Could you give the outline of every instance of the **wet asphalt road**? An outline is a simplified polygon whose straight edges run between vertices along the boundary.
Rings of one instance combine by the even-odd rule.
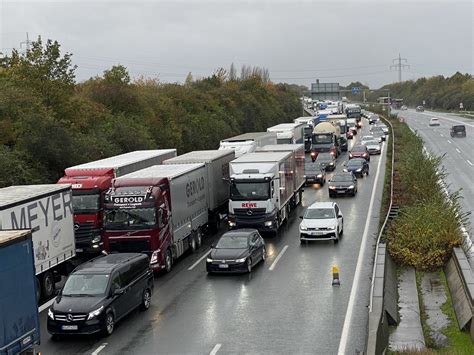
[[[206,275],[204,259],[191,269],[198,259],[208,252],[210,244],[219,236],[208,237],[199,254],[185,256],[175,264],[171,274],[155,276],[155,289],[150,310],[146,312],[135,311],[118,324],[113,335],[107,338],[91,337],[69,337],[56,341],[51,340],[46,330],[46,311],[41,314],[41,342],[40,351],[44,354],[222,354],[242,353],[247,354],[336,354],[342,340],[349,355],[365,348],[367,321],[367,309],[375,241],[377,232],[385,164],[385,145],[382,156],[372,156],[369,176],[359,180],[357,197],[342,197],[335,199],[344,214],[344,235],[338,245],[328,241],[301,245],[298,236],[299,215],[303,213],[305,207],[315,201],[329,201],[327,187],[311,186],[305,189],[302,205],[294,212],[277,237],[265,236],[268,257],[264,264],[258,264],[250,275]],[[331,265],[338,265],[340,269],[341,287],[331,287]],[[340,340],[344,324],[350,314],[351,322],[346,324],[346,337]],[[346,152],[338,160],[337,171],[348,157]],[[357,287],[352,287],[356,269],[360,275]],[[371,217],[368,221],[369,208],[373,191],[374,195]],[[352,307],[346,316],[352,289]],[[378,165],[380,169],[375,190],[374,185]],[[357,270],[360,249],[362,250],[360,264]],[[274,264],[277,257],[285,249],[278,262]],[[366,240],[361,249],[365,228]],[[369,131],[366,125],[362,130]]]
[[[472,185],[474,178],[474,120],[461,117],[452,114],[433,112],[416,112],[412,110],[406,111],[398,111],[399,117],[404,117],[407,123],[412,129],[417,131],[420,136],[423,140],[426,147],[432,154],[439,156],[445,155],[442,163],[448,174],[446,181],[450,192],[462,189],[461,194],[463,198],[460,202],[465,212],[471,212],[471,214],[468,218],[470,222],[471,230],[469,233],[472,241],[472,226],[474,226],[474,216],[472,213],[474,210],[474,189]],[[450,137],[450,127],[457,124],[465,124],[467,136],[464,138],[454,138]],[[439,118],[440,126],[429,126],[429,121],[431,117],[435,117]]]

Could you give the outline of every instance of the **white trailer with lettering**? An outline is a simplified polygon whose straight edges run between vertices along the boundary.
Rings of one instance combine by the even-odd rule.
[[[8,230],[31,229],[33,243],[35,267],[39,292],[38,297],[49,298],[54,294],[55,282],[60,274],[67,274],[72,266],[68,261],[75,256],[75,245],[73,215],[71,186],[58,184],[30,185],[12,186],[0,189],[0,230]]]

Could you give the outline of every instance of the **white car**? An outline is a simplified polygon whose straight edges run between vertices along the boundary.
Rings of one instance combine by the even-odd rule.
[[[335,202],[316,202],[307,208],[303,216],[299,216],[302,220],[299,227],[300,241],[305,242],[313,240],[332,240],[337,244],[343,233],[343,215],[338,206]]]
[[[377,154],[381,154],[381,143],[377,140],[374,139],[374,140],[365,141],[367,142],[365,144],[368,150],[370,155]]]
[[[366,135],[361,138],[360,144],[362,145],[366,145],[366,142],[374,140],[378,140],[380,142],[382,141],[381,137],[377,138],[372,135]]]
[[[440,126],[440,123],[438,118],[431,118],[429,124],[429,126]]]

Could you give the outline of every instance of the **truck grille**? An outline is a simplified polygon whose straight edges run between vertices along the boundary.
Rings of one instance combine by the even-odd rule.
[[[110,247],[110,251],[121,252],[145,252],[150,251],[150,247],[149,242],[148,240],[118,241],[114,241],[110,240],[109,243]]]
[[[266,208],[254,208],[250,209],[242,208],[234,208],[234,213],[236,217],[256,218],[260,218],[266,215]]]
[[[75,223],[75,235],[77,239],[81,239],[91,237],[94,233],[98,232],[98,229],[94,228],[94,223],[90,222],[86,222],[82,223]]]
[[[55,320],[63,322],[75,322],[82,321],[86,320],[87,316],[87,314],[55,314]]]

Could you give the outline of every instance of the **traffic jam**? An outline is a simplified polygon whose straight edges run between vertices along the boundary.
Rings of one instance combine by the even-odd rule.
[[[293,219],[298,217],[297,237],[301,246],[328,242],[337,244],[343,239],[345,218],[344,201],[356,198],[371,172],[371,157],[382,155],[389,131],[376,114],[362,110],[360,106],[343,102],[320,101],[307,108],[313,115],[271,127],[265,132],[251,132],[222,140],[217,150],[194,151],[177,156],[177,149],[136,151],[67,168],[57,184],[44,185],[12,186],[0,189],[0,219],[3,230],[18,230],[18,235],[9,236],[11,246],[29,239],[29,247],[32,251],[31,282],[26,286],[31,293],[30,303],[38,301],[47,316],[46,330],[56,343],[74,336],[111,336],[120,321],[126,323],[135,309],[148,310],[152,307],[160,278],[169,273],[191,254],[200,257],[188,270],[197,268],[210,275],[250,274],[272,256],[272,271],[288,246],[275,257],[274,242]],[[317,199],[308,204],[308,198],[318,192]],[[31,229],[25,236],[24,229]]]

